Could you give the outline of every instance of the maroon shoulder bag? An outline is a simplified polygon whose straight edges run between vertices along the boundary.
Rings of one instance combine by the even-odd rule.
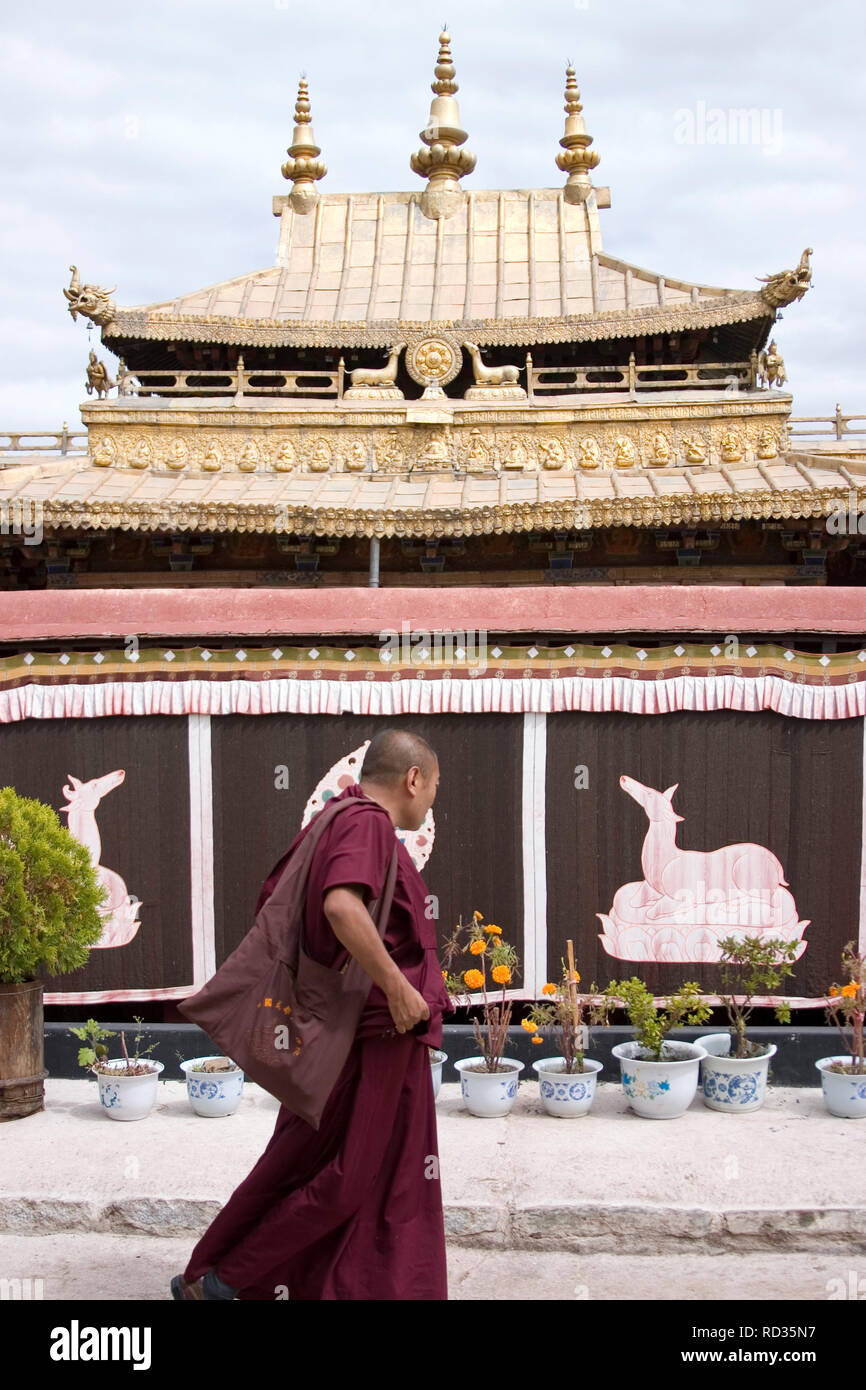
[[[303,938],[304,909],[310,864],[321,835],[336,815],[353,808],[355,814],[369,814],[363,802],[351,797],[345,801],[331,801],[315,816],[307,833],[288,858],[277,883],[243,940],[198,993],[178,1005],[179,1012],[195,1024],[254,1081],[275,1096],[284,1106],[318,1130],[323,1110],[346,1060],[373,980],[352,955],[341,970],[322,965],[305,952]],[[383,938],[388,922],[397,874],[397,841],[380,899],[371,902],[368,909]]]

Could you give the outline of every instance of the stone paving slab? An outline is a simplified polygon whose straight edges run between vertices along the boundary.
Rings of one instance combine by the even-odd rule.
[[[673,1254],[649,1256],[482,1250],[450,1245],[448,1249],[449,1300],[456,1301],[605,1301],[798,1300],[821,1304],[851,1296],[858,1286],[866,1293],[866,1259],[833,1254]],[[9,1295],[39,1297],[45,1301],[72,1300],[99,1302],[152,1301],[169,1300],[169,1280],[186,1265],[191,1246],[190,1238],[100,1234],[77,1232],[40,1236],[0,1235],[0,1278],[21,1283],[0,1286]]]
[[[757,1113],[731,1116],[709,1111],[698,1097],[686,1115],[668,1122],[643,1120],[629,1112],[619,1085],[602,1084],[590,1115],[576,1120],[553,1119],[541,1111],[536,1082],[524,1082],[509,1117],[479,1120],[464,1109],[456,1083],[443,1085],[437,1107],[446,1228],[451,1243],[479,1248],[646,1255],[685,1248],[710,1251],[866,1250],[866,1170],[862,1157],[866,1125],[829,1116],[818,1089],[775,1089]],[[145,1120],[120,1124],[101,1113],[95,1080],[47,1079],[45,1111],[0,1126],[0,1230],[32,1235],[63,1231],[145,1233],[166,1237],[201,1232],[254,1164],[271,1136],[278,1102],[249,1082],[240,1110],[232,1117],[208,1121],[192,1114],[183,1082],[161,1082],[156,1108]]]

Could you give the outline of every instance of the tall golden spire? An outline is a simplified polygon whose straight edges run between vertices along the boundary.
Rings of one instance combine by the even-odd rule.
[[[588,172],[598,165],[600,158],[599,153],[588,150],[593,138],[587,134],[584,120],[581,114],[582,108],[574,67],[570,65],[566,68],[565,107],[566,117],[564,134],[560,141],[565,151],[556,156],[556,165],[569,175],[564,191],[565,200],[570,203],[584,203],[593,186]]]
[[[285,178],[292,181],[294,186],[289,199],[296,212],[304,214],[312,210],[319,196],[314,181],[323,178],[327,171],[326,164],[318,157],[322,152],[316,143],[311,123],[311,109],[306,78],[302,76],[299,81],[298,92],[295,109],[295,124],[292,143],[287,151],[290,157],[282,166],[282,173]]]
[[[458,89],[450,45],[450,36],[444,29],[439,38],[439,53],[431,88],[434,94],[427,127],[419,134],[424,146],[411,156],[410,164],[413,171],[428,180],[421,202],[422,211],[430,218],[450,217],[457,209],[465,197],[458,181],[463,175],[471,173],[476,163],[475,155],[460,148],[467,139],[467,132],[461,128],[459,108],[455,95]]]

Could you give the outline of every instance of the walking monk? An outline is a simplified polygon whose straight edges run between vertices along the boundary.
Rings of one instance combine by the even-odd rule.
[[[404,845],[398,842],[398,870],[393,903],[383,942],[365,906],[380,895],[393,851],[396,828],[418,830],[435,798],[440,774],[436,755],[423,738],[393,728],[377,734],[368,746],[359,781],[339,795],[369,800],[376,809],[338,816],[324,833],[311,861],[305,912],[306,949],[320,963],[340,969],[351,952],[371,977],[371,987],[348,1058],[329,1098],[318,1131],[281,1105],[272,1138],[258,1161],[197,1244],[184,1271],[171,1281],[175,1299],[442,1300],[447,1298],[445,1244],[436,1123],[428,1046],[440,1047],[443,1012],[452,1009],[439,966],[434,922],[427,913],[427,888]],[[264,885],[256,909],[258,914],[284,868],[285,855]],[[299,843],[309,826],[298,835],[288,853]]]

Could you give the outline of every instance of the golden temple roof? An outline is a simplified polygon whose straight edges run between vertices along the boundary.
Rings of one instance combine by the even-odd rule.
[[[358,476],[345,473],[233,473],[195,475],[94,466],[89,459],[26,463],[0,472],[0,509],[39,505],[46,527],[184,532],[239,531],[327,536],[446,536],[620,526],[708,526],[715,522],[756,518],[800,518],[825,515],[856,494],[859,505],[866,505],[866,457],[860,449],[844,454],[816,449],[792,451],[772,461],[748,465],[615,472],[480,476],[426,472]]]
[[[117,309],[105,337],[349,346],[388,346],[403,328],[443,325],[469,332],[481,344],[584,340],[705,327],[772,316],[762,291],[743,291],[693,284],[641,268],[602,253],[595,194],[581,204],[568,203],[561,189],[468,192],[461,208],[448,219],[431,220],[421,211],[421,194],[320,194],[313,214],[296,214],[289,195],[273,199],[282,222],[276,265],[152,305]]]

